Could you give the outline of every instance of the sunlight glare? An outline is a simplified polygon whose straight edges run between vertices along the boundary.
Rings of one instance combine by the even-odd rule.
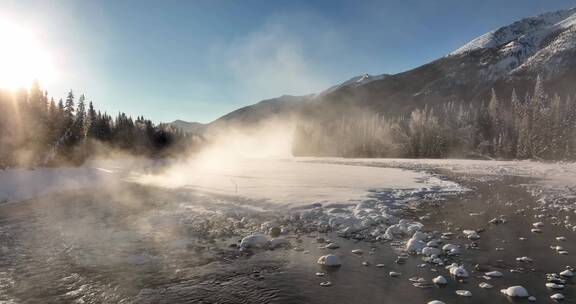
[[[44,84],[49,83],[55,79],[56,75],[56,70],[53,64],[51,55],[45,47],[40,42],[37,36],[31,31],[6,20],[0,19],[0,88],[7,88],[11,89],[28,87],[35,78]]]

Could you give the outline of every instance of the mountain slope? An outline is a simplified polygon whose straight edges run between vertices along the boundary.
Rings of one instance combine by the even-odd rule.
[[[383,113],[405,113],[418,106],[425,104],[436,104],[453,101],[477,102],[485,99],[491,88],[495,87],[500,94],[509,94],[513,87],[520,91],[526,91],[532,86],[537,75],[542,76],[548,89],[563,94],[574,93],[573,81],[576,80],[576,8],[527,18],[483,35],[444,57],[414,69],[357,86],[338,88],[322,96],[321,101],[329,107],[338,107],[340,111],[359,106]]]
[[[244,107],[231,112],[221,117],[206,125],[206,130],[208,131],[232,127],[236,128],[241,127],[252,127],[257,126],[266,120],[272,119],[285,120],[292,120],[299,116],[306,103],[312,100],[315,95],[296,96],[284,95],[277,98],[263,100],[258,103]]]
[[[389,115],[403,115],[418,107],[425,105],[438,105],[450,101],[472,103],[485,101],[493,87],[499,95],[508,95],[514,87],[520,95],[530,91],[538,75],[542,76],[547,90],[563,95],[576,93],[576,37],[576,8],[573,8],[523,19],[480,36],[449,54],[436,60],[411,70],[393,75],[360,75],[315,95],[299,96],[284,96],[268,100],[236,110],[208,124],[208,128],[213,129],[229,126],[253,126],[269,118],[297,118],[330,119],[336,116],[350,116],[357,112],[369,111]]]

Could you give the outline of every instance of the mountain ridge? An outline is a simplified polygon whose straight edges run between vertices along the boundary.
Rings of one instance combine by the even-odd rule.
[[[560,94],[572,94],[576,91],[572,84],[576,79],[576,7],[554,12],[550,12],[522,19],[479,36],[448,54],[416,68],[392,75],[384,74],[373,76],[367,74],[359,75],[314,95],[297,96],[272,98],[231,112],[208,124],[212,126],[227,125],[232,122],[237,125],[250,124],[271,117],[287,116],[328,117],[335,115],[345,115],[358,108],[386,115],[406,114],[415,108],[424,105],[437,105],[447,102],[459,102],[472,103],[485,101],[493,88],[500,94],[510,94],[514,87],[519,92],[527,92],[533,85],[537,76],[541,76],[549,89]]]

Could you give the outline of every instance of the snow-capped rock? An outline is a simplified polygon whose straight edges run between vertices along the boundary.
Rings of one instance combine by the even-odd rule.
[[[462,230],[463,234],[469,239],[472,240],[476,240],[480,238],[480,235],[474,230]]]
[[[411,252],[420,253],[422,250],[426,245],[427,244],[423,241],[418,239],[412,238],[410,239],[409,239],[406,245],[406,250],[407,252]]]
[[[529,297],[528,291],[522,286],[512,286],[505,289],[502,289],[501,292],[502,293],[510,297],[523,298]]]
[[[445,277],[441,276],[436,276],[438,277],[433,278],[432,282],[435,284],[440,285],[444,285],[448,283]]]
[[[454,263],[446,267],[449,271],[451,275],[457,278],[467,278],[469,275],[467,271],[464,267],[457,264],[458,263]]]
[[[425,247],[421,250],[421,254],[423,255],[430,256],[434,255],[438,256],[438,255],[442,254],[442,250],[438,249],[440,248],[432,247]]]
[[[336,255],[331,254],[327,254],[329,255],[322,256],[318,259],[317,263],[321,265],[328,266],[336,267],[341,265],[341,263],[339,259]]]
[[[240,247],[243,248],[249,248],[262,247],[268,242],[268,238],[263,234],[257,233],[245,237],[241,240]]]

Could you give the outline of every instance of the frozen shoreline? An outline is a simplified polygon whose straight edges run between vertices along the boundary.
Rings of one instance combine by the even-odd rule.
[[[302,162],[297,159],[255,160],[257,159],[230,162],[220,166],[211,166],[196,162],[178,163],[169,167],[160,173],[148,173],[146,169],[155,166],[154,162],[143,160],[119,161],[91,161],[80,167],[44,168],[30,169],[11,169],[0,172],[0,201],[9,202],[28,199],[54,192],[94,187],[126,181],[168,188],[186,188],[258,200],[264,200],[274,204],[295,206],[321,202],[332,203],[358,202],[366,199],[373,193],[383,189],[413,190],[424,189],[445,189],[456,190],[458,185],[424,172],[393,168],[380,168],[365,166],[349,166],[338,164],[321,164]]]

